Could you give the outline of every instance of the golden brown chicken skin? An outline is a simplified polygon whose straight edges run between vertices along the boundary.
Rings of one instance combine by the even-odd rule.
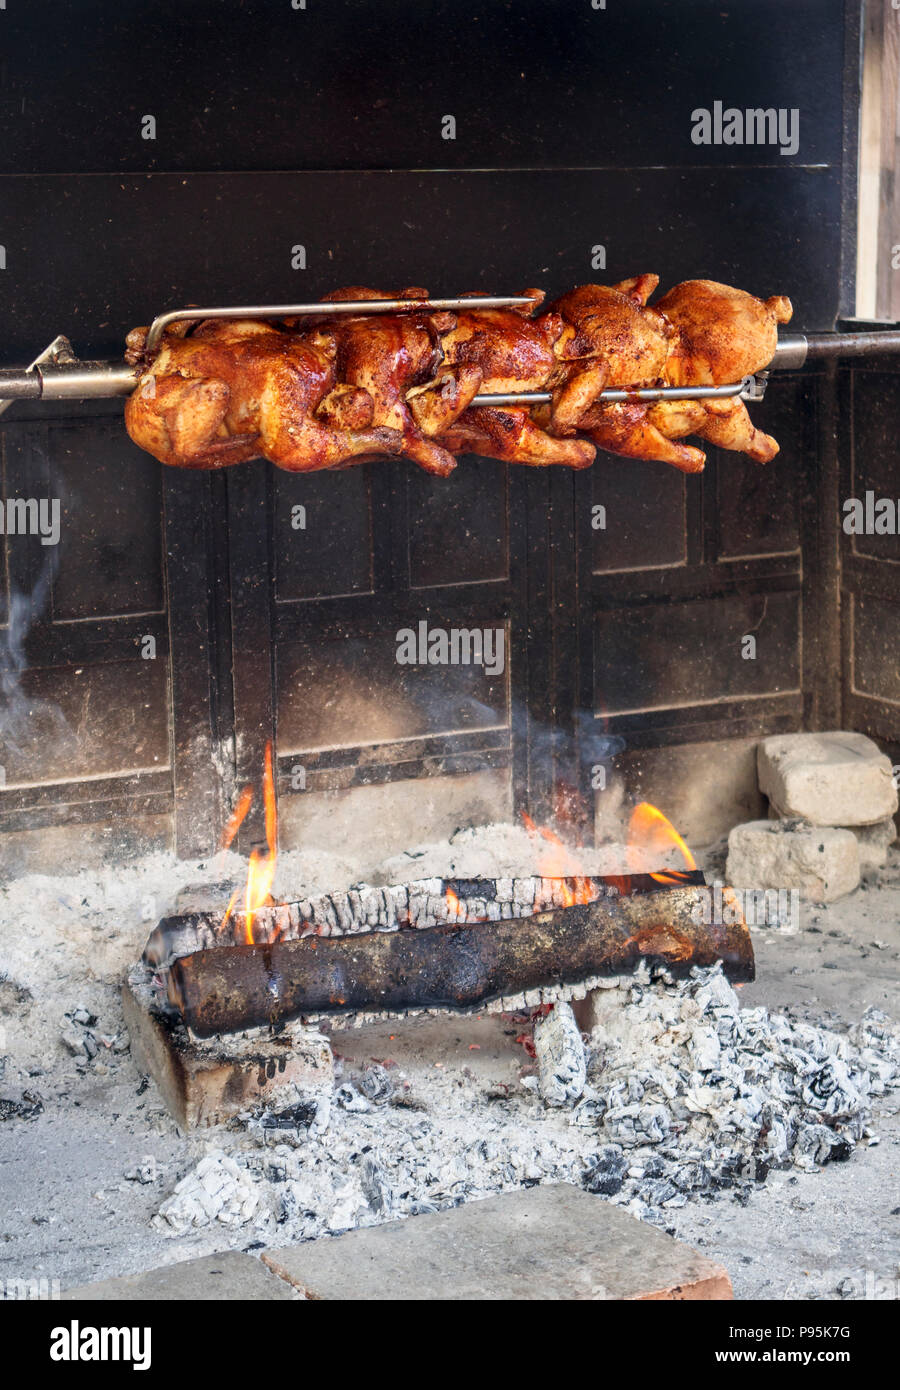
[[[293,472],[340,467],[380,457],[407,457],[429,473],[443,477],[455,467],[455,455],[470,452],[530,466],[588,467],[598,447],[621,456],[665,461],[688,473],[703,469],[705,453],[680,441],[692,434],[765,463],[777,453],[777,442],[755,429],[740,398],[609,402],[600,395],[605,388],[731,384],[767,365],[776,350],[778,324],[790,320],[790,301],[779,295],[764,301],[715,281],[686,281],[649,307],[658,277],[645,273],[612,286],[582,285],[539,314],[544,296],[538,289],[524,292],[530,302],[519,310],[460,309],[449,314],[418,306],[428,293],[416,287],[393,293],[362,287],[338,290],[330,300],[409,299],[409,312],[319,316],[281,323],[220,321],[172,324],[151,361],[145,352],[146,329],[129,334],[126,359],[144,369],[126,409],[126,424],[132,439],[166,464],[216,469],[260,455]],[[471,404],[476,396],[549,392],[549,406]]]
[[[791,321],[792,303],[785,296],[773,296],[764,302],[738,289],[708,280],[682,282],[660,300],[657,307],[675,329],[665,374],[667,385],[724,385],[766,368],[777,348],[777,325]],[[693,433],[721,448],[745,453],[756,462],[767,463],[778,453],[778,441],[754,427],[744,402],[736,398],[687,402],[667,401],[654,404],[647,415],[654,429],[672,441]],[[706,457],[697,449],[701,464]]]
[[[366,392],[348,392],[335,380],[335,343],[326,335],[289,336],[257,321],[207,321],[190,337],[167,334],[160,352],[141,377],[136,390],[126,404],[126,426],[132,439],[165,463],[200,469],[220,468],[261,455],[291,472],[344,466],[363,457],[400,453],[403,442],[401,432],[373,426],[373,402]],[[132,338],[131,351],[139,350],[138,339]]]
[[[457,466],[452,454],[428,437],[433,432],[423,428],[407,397],[416,388],[432,382],[445,357],[439,333],[453,329],[455,318],[452,314],[410,313],[392,315],[338,316],[325,320],[315,332],[328,333],[336,345],[335,366],[338,382],[363,393],[371,400],[371,425],[396,432],[401,438],[400,454],[436,476],[446,476]],[[327,296],[332,301],[395,299],[427,299],[427,290],[409,287],[396,294],[365,287],[348,287]],[[456,397],[452,405],[457,415],[469,401]],[[293,324],[303,337],[307,336],[303,319]],[[473,377],[469,400],[475,394],[479,384]]]
[[[476,377],[465,377],[472,396],[543,391],[558,378],[573,331],[561,314],[550,312],[533,319],[524,305],[522,309],[460,311],[455,326],[441,337],[447,374],[475,373]],[[587,440],[561,439],[547,432],[527,407],[475,407],[444,421],[439,430],[441,443],[454,453],[470,453],[531,466],[561,465],[576,468],[589,466],[597,452]],[[541,290],[527,289],[521,293],[531,301],[532,311],[541,305],[545,296]]]
[[[742,291],[710,281],[685,281],[648,309],[645,302],[658,283],[656,276],[644,275],[613,287],[583,286],[554,306],[579,327],[577,343],[603,345],[609,366],[607,387],[730,385],[768,365],[776,351],[778,323],[790,321],[791,302],[781,295],[764,302]],[[769,462],[779,450],[776,441],[755,428],[740,398],[607,403],[584,391],[575,363],[569,383],[555,394],[549,429],[558,433],[582,432],[602,449],[625,456],[666,462],[689,474],[703,470],[706,455],[701,449],[678,442],[688,435],[697,435],[721,447],[746,453],[757,462]]]

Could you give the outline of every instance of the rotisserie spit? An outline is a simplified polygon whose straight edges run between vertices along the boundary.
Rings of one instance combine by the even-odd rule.
[[[129,397],[126,420],[133,438],[157,457],[180,467],[217,468],[262,454],[296,472],[350,464],[375,457],[405,455],[439,476],[453,469],[455,453],[476,452],[516,462],[589,466],[598,447],[628,457],[664,460],[689,473],[703,469],[704,451],[679,441],[692,434],[765,462],[777,453],[777,442],[753,427],[743,403],[763,399],[768,368],[796,370],[813,361],[900,353],[900,330],[777,334],[776,325],[791,318],[790,300],[778,295],[764,301],[712,281],[686,281],[648,308],[657,277],[644,274],[611,287],[582,285],[535,318],[543,293],[432,299],[419,289],[385,300],[371,290],[346,290],[318,303],[191,308],[168,311],[130,334],[124,361],[82,361],[61,333],[26,367],[0,368],[0,414],[14,401]]]

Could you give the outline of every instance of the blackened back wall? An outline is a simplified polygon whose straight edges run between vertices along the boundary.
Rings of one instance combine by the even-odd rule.
[[[841,305],[853,181],[854,25],[840,0],[568,0],[475,3],[411,0],[178,0],[8,0],[0,24],[0,364],[23,364],[64,331],[82,356],[118,355],[127,329],[178,305],[312,300],[343,284],[509,292],[537,284],[553,295],[581,282],[656,270],[664,286],[698,275],[793,298],[797,329],[830,329]],[[807,685],[800,630],[816,635],[812,576],[817,383],[783,378],[753,416],[785,445],[774,470],[713,451],[702,479],[603,456],[579,479],[466,459],[450,481],[425,480],[397,461],[327,478],[289,478],[257,463],[218,479],[163,469],[128,443],[114,407],[17,406],[2,418],[7,493],[62,492],[65,525],[47,605],[31,615],[22,690],[91,738],[43,765],[31,749],[8,758],[10,787],[0,791],[0,825],[15,826],[175,810],[181,850],[204,850],[230,797],[228,759],[235,781],[257,780],[266,736],[304,755],[312,786],[509,767],[519,805],[548,809],[560,784],[578,782],[589,799],[593,730],[620,732],[632,749],[797,726]],[[327,663],[310,668],[310,652],[359,643],[374,671],[391,626],[423,618],[509,624],[511,671],[507,695],[461,688],[399,728],[432,731],[418,746],[383,738],[378,749],[314,750],[343,737],[315,701]],[[798,112],[799,147],[694,145],[692,114],[715,103]],[[9,636],[8,586],[33,593],[47,554],[19,538],[1,543],[0,615]],[[762,623],[759,663],[739,662],[740,635]],[[284,516],[298,502],[311,514],[301,552]],[[322,727],[290,729],[294,696],[309,686],[306,714]],[[590,528],[595,503],[610,514],[605,535]],[[155,664],[137,655],[146,634],[157,639]]]

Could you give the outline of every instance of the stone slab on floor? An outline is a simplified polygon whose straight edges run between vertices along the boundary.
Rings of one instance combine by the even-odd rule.
[[[569,1184],[541,1185],[466,1204],[447,1211],[420,1216],[263,1253],[262,1260],[309,1299],[430,1301],[569,1300],[720,1300],[734,1297],[728,1272],[688,1246],[593,1195]]]
[[[773,735],[763,740],[758,747],[759,787],[782,816],[800,816],[814,825],[839,827],[874,824],[894,815],[898,808],[898,794],[893,782],[891,763],[872,740],[859,733],[840,731]]]
[[[220,1301],[224,1300],[257,1301],[294,1301],[295,1293],[291,1286],[264,1267],[259,1260],[237,1252],[226,1253],[188,1260],[133,1275],[114,1278],[66,1290],[61,1295],[63,1301]]]

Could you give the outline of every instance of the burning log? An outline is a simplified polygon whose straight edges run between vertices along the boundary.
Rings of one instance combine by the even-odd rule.
[[[533,913],[592,900],[614,884],[620,893],[637,894],[658,890],[662,878],[648,873],[633,873],[616,879],[546,876],[463,879],[428,878],[390,887],[374,887],[363,883],[348,891],[325,894],[275,906],[260,906],[253,914],[252,932],[254,944],[296,940],[305,935],[336,936],[407,927],[424,928],[448,924],[519,918]],[[198,951],[247,943],[246,912],[237,908],[223,927],[220,913],[191,912],[162,919],[149,938],[142,957],[154,969],[165,969],[174,959]],[[700,871],[686,870],[661,876],[676,883],[703,885],[705,879]]]
[[[201,1037],[264,1025],[275,1026],[299,1017],[361,1010],[402,1013],[418,1009],[473,1010],[495,1001],[520,996],[542,1003],[541,991],[568,986],[634,970],[641,961],[661,963],[677,976],[722,959],[727,977],[738,982],[755,978],[750,936],[735,901],[723,915],[715,911],[713,890],[694,882],[626,895],[593,881],[599,895],[592,901],[522,917],[326,937],[311,935],[298,940],[200,950],[173,961],[168,974],[168,1001],[179,1010],[190,1029]]]

